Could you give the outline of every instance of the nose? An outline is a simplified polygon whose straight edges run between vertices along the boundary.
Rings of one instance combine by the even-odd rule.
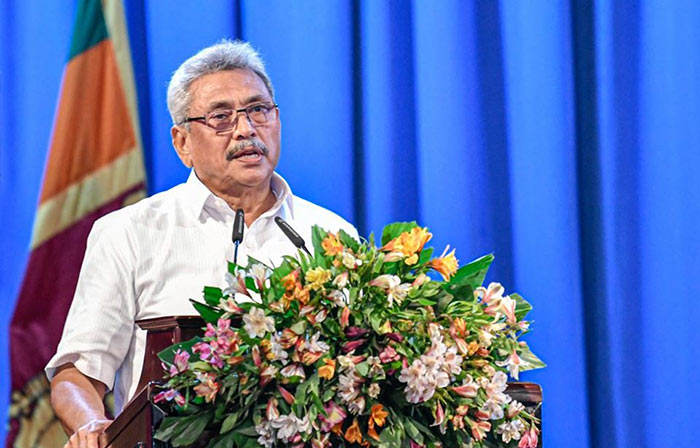
[[[234,139],[239,140],[247,139],[251,137],[256,135],[255,129],[247,115],[244,111],[238,111],[237,119],[233,129],[234,129],[233,136]]]

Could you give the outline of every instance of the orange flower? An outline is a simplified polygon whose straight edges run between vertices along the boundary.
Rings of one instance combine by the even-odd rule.
[[[362,435],[360,429],[357,419],[354,419],[353,423],[346,431],[344,435],[346,440],[351,443],[362,443],[363,441]]]
[[[380,427],[384,425],[386,420],[389,414],[383,408],[383,404],[376,404],[372,406],[370,420]]]
[[[410,231],[404,232],[384,246],[382,250],[389,253],[388,257],[392,258],[398,256],[399,254],[405,258],[404,262],[409,265],[415,264],[418,260],[418,254],[423,248],[424,244],[432,238],[432,234],[428,232],[426,228],[418,227],[414,227]]]
[[[318,371],[320,377],[329,380],[334,376],[336,364],[336,361],[332,359],[324,359],[325,365],[321,366]]]
[[[310,292],[308,288],[304,287],[304,288],[297,289],[295,293],[295,297],[302,305],[306,305],[309,301],[310,296]]]
[[[454,255],[455,251],[454,248],[449,254],[445,254],[449,248],[449,245],[443,253],[441,257],[433,259],[429,264],[431,268],[432,268],[441,274],[445,281],[449,280],[449,278],[457,272],[458,265],[458,261]]]
[[[374,404],[371,409],[371,413],[370,417],[368,421],[368,435],[376,440],[380,439],[378,434],[375,429],[375,426],[380,427],[384,425],[388,413],[383,410],[383,406],[380,404]]]
[[[321,245],[324,250],[325,254],[331,256],[335,256],[343,251],[344,247],[336,235],[332,233],[328,233],[326,237],[322,242]]]
[[[297,285],[301,286],[299,282],[299,270],[295,270],[284,276],[281,280],[283,285],[286,291],[292,291],[297,288]]]

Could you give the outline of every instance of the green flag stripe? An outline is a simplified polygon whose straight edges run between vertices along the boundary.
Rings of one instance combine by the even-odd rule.
[[[104,17],[100,0],[79,0],[77,8],[77,14],[72,39],[68,60],[85,51],[102,41],[108,38],[108,33]]]

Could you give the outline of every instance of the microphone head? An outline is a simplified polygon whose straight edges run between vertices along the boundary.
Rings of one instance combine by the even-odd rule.
[[[284,220],[280,216],[275,216],[274,220],[284,233],[291,241],[297,248],[305,249],[305,244],[303,238]]]
[[[245,221],[244,220],[244,213],[243,209],[238,209],[236,212],[233,226],[232,237],[233,244],[242,242],[244,230]]]

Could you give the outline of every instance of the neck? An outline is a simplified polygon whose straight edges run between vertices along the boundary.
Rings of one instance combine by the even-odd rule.
[[[244,209],[245,217],[245,222],[248,227],[264,213],[274,206],[276,201],[276,197],[272,191],[271,187],[269,184],[266,188],[251,190],[246,189],[245,191],[230,193],[219,193],[218,196],[225,200],[232,210]]]

